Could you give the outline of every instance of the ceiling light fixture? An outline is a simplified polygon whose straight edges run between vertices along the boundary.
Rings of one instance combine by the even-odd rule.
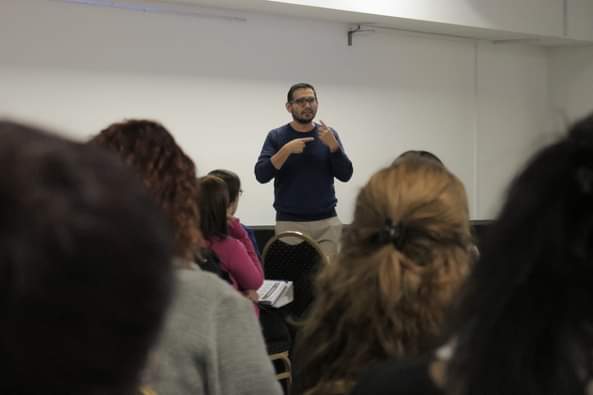
[[[196,11],[186,8],[175,7],[171,4],[144,3],[127,1],[107,0],[50,0],[65,3],[87,6],[110,8],[154,14],[163,14],[187,17],[220,19],[235,22],[246,22],[247,18],[230,15],[226,15],[221,12],[217,13],[203,10]]]

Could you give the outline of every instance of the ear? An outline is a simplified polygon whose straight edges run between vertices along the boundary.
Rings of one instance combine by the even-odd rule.
[[[292,104],[289,102],[288,101],[285,105],[286,110],[290,113],[293,111],[291,111],[292,107]]]

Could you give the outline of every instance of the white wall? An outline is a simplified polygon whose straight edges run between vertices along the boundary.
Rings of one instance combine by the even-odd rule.
[[[566,48],[553,50],[550,54],[550,85],[551,99],[553,108],[565,124],[572,122],[590,113],[593,109],[593,47],[586,47],[582,48]]]
[[[338,130],[355,167],[355,177],[347,184],[336,183],[341,219],[349,223],[356,193],[372,173],[406,149],[427,149],[437,153],[465,184],[470,198],[473,219],[493,217],[509,177],[537,145],[534,138],[541,133],[547,109],[547,58],[544,50],[530,47],[491,44],[385,31],[358,36],[353,47],[346,46],[345,24],[244,13],[246,22],[150,14],[73,5],[45,0],[0,1],[0,115],[50,126],[82,140],[114,121],[134,117],[149,117],[163,122],[196,161],[202,174],[213,168],[224,167],[237,171],[243,180],[245,193],[239,213],[246,224],[273,224],[272,184],[258,185],[253,177],[253,166],[268,130],[290,120],[284,108],[286,90],[295,81],[310,81],[317,87],[320,98],[319,117]]]
[[[593,39],[593,2],[590,0],[567,0],[567,13],[566,17],[567,21],[566,32],[568,37],[576,39],[592,41]]]
[[[549,109],[548,76],[548,59],[544,51],[538,48],[522,46],[481,43],[478,49],[478,130],[477,159],[478,189],[476,199],[476,212],[485,217],[491,217],[499,208],[502,194],[517,171],[534,151],[548,141],[553,117]]]

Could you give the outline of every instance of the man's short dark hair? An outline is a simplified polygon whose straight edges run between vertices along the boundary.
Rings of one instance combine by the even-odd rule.
[[[229,198],[229,203],[235,202],[238,198],[241,191],[241,184],[239,176],[235,173],[231,171],[222,169],[217,169],[209,172],[208,175],[216,176],[223,180],[227,186]]]
[[[314,87],[310,84],[306,83],[297,83],[290,87],[290,88],[287,95],[287,101],[288,103],[292,102],[294,92],[299,89],[309,89],[313,90],[315,97],[316,98],[317,98],[316,91]]]
[[[171,233],[164,218],[145,189],[140,179],[124,166],[120,160],[96,147],[71,142],[32,128],[0,120],[0,165],[3,173],[0,179],[0,313],[2,317],[0,328],[0,369],[3,373],[0,388],[1,394],[134,394],[138,384],[138,378],[163,320],[173,286],[172,256],[173,248]]]

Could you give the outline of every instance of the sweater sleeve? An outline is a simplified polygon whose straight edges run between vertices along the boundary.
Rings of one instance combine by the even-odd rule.
[[[236,282],[237,286],[240,291],[251,290],[256,290],[260,288],[263,283],[263,271],[255,255],[255,260],[251,258],[242,242],[230,236],[220,242],[215,251],[220,251],[219,257],[224,267]]]
[[[253,242],[244,226],[240,222],[239,218],[233,218],[229,223],[229,235],[234,238],[240,241],[243,245],[252,262],[258,267],[263,277],[262,265],[258,254],[256,250]]]
[[[270,181],[276,174],[278,170],[274,167],[271,161],[272,156],[276,154],[280,148],[275,144],[272,131],[267,136],[257,161],[255,167],[255,175],[258,182],[262,183],[266,183]]]
[[[260,327],[252,308],[247,299],[238,297],[225,299],[220,307],[219,316],[216,320],[217,330],[218,369],[220,374],[221,394],[246,395],[281,395],[282,391],[274,376],[272,364],[267,354]]]
[[[332,128],[332,132],[333,132],[339,145],[339,149],[335,152],[331,153],[330,156],[331,164],[334,177],[343,182],[349,181],[353,174],[353,167],[352,163],[348,157],[345,152],[341,141],[337,133]]]
[[[243,224],[241,224],[245,231],[246,231],[249,238],[252,244],[260,263],[263,267],[263,263],[261,259],[261,254],[260,250],[254,230],[247,226]]]

